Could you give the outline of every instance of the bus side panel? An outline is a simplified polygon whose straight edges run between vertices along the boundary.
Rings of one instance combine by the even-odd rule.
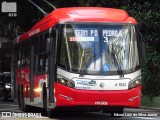
[[[55,92],[56,102],[56,106],[75,106],[76,104],[76,93],[75,89],[70,88],[62,85],[55,82]]]
[[[29,86],[30,86],[29,79],[30,69],[28,68],[25,68],[21,69],[21,78],[22,76],[21,80],[23,81],[24,93],[24,97],[26,98],[30,98],[30,94],[28,93],[30,93]]]
[[[142,92],[141,94],[142,89],[142,85],[141,85],[137,87],[136,87],[132,89],[131,89],[129,94],[127,94],[127,97],[126,106],[131,107],[136,107],[136,108],[140,107],[141,97]]]
[[[43,88],[43,83],[46,82],[47,76],[47,74],[43,74],[45,75],[40,75],[34,76],[34,98],[42,97],[42,93],[41,95]]]
[[[28,94],[30,84],[29,83],[29,77],[30,69],[28,68],[21,68],[23,69],[18,69],[16,73],[16,77],[17,85],[19,85],[19,89],[21,89],[23,85],[23,91],[24,89],[23,93],[24,91],[24,96],[25,98],[29,98],[30,96],[30,94]]]

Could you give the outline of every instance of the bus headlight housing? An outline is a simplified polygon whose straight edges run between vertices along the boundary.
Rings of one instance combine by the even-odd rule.
[[[59,76],[57,77],[58,83],[59,83],[63,85],[68,87],[73,88],[75,87],[75,82],[72,80],[70,80],[61,76]]]
[[[128,89],[130,89],[142,84],[141,79],[141,77],[137,77],[137,78],[129,82],[129,86]]]

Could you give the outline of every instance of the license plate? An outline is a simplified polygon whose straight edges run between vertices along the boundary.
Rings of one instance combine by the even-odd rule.
[[[95,105],[108,105],[108,102],[106,101],[97,101],[96,100]]]

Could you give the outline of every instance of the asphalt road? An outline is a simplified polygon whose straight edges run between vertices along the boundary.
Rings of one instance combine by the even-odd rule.
[[[34,111],[33,113],[25,113],[23,112],[19,109],[17,104],[12,101],[8,101],[4,102],[5,101],[0,101],[0,120],[6,120],[10,119],[15,120],[29,120],[38,119],[45,120],[50,119],[46,116],[43,115],[43,113],[37,113],[36,115],[34,114],[38,111]],[[144,109],[136,109],[126,108],[123,115],[125,117],[120,118],[116,118],[116,119],[123,120],[160,120],[160,111]],[[91,113],[64,113],[59,115],[54,118],[51,118],[51,119],[56,120],[115,120],[115,118],[111,118],[110,114],[106,113],[105,114],[101,112],[96,112]],[[22,116],[22,112],[24,116],[25,115],[33,115],[33,116],[29,118],[27,117],[15,117],[19,115]],[[9,115],[13,115],[12,118],[10,117],[9,116]],[[8,116],[9,117],[4,117],[4,116]],[[34,117],[37,116],[38,116],[38,118]]]

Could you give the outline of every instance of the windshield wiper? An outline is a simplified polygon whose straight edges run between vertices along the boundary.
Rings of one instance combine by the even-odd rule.
[[[81,70],[79,77],[83,77],[84,73],[90,64],[92,60],[96,58],[96,54],[93,54],[90,58],[83,70]]]
[[[116,55],[112,53],[112,56],[114,60],[115,65],[118,67],[118,72],[117,70],[118,74],[122,77],[120,78],[124,77],[124,74],[122,68],[118,62],[118,61],[115,56]]]

